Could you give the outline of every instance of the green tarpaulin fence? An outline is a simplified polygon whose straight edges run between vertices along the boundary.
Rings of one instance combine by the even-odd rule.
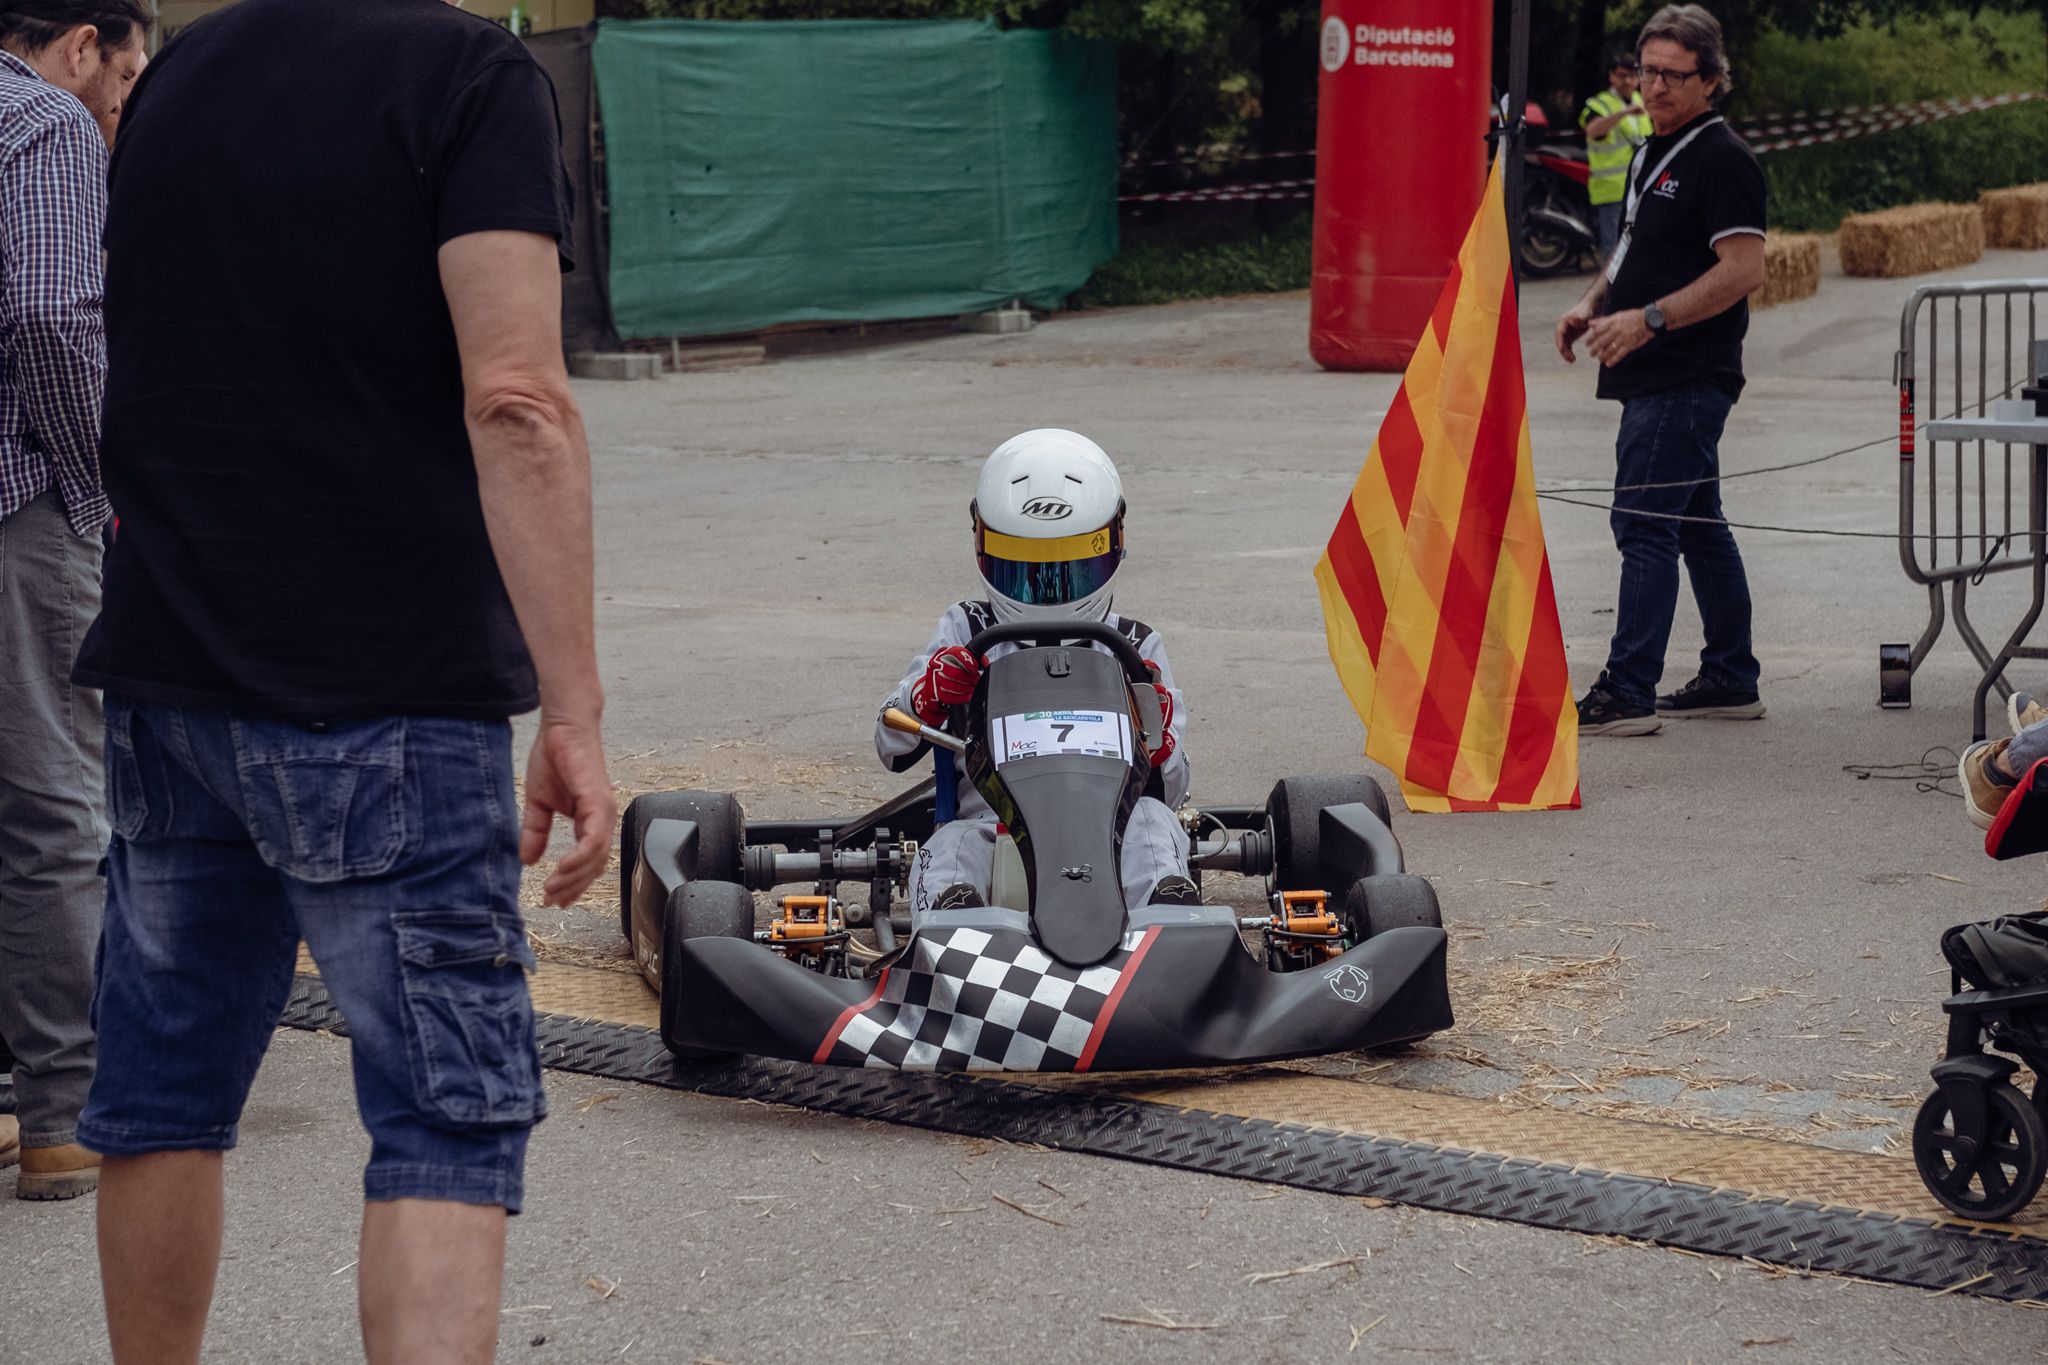
[[[592,54],[603,126],[610,227],[609,282],[613,319],[623,337],[717,334],[795,321],[878,320],[982,310],[1016,297],[1050,307],[1116,252],[1114,61],[1110,46],[1050,30],[1001,30],[987,22],[859,21],[774,22],[610,21],[601,24]]]

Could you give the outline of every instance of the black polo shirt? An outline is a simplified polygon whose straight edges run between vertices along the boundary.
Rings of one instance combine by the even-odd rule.
[[[460,357],[438,270],[438,249],[453,237],[493,229],[568,237],[569,211],[553,88],[520,39],[441,0],[241,0],[182,31],[149,66],[127,105],[111,170],[105,315],[109,350],[103,444],[104,479],[121,526],[107,561],[103,612],[81,649],[77,681],[143,699],[293,715],[401,714],[506,717],[536,705],[536,677],[487,536],[464,415]]]
[[[1626,252],[1606,294],[1609,313],[1641,308],[1692,283],[1719,263],[1714,243],[1735,233],[1765,231],[1766,183],[1752,151],[1724,122],[1706,128],[1658,173],[1666,153],[1699,125],[1719,116],[1710,112],[1669,134],[1650,138],[1633,164],[1631,179],[1640,198]],[[1703,380],[1716,383],[1737,397],[1743,387],[1742,346],[1749,318],[1746,298],[1719,314],[1657,337],[1599,373],[1598,397],[1625,400]]]

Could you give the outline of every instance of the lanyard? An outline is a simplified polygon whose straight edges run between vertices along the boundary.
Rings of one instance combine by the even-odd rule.
[[[1637,213],[1642,195],[1635,171],[1648,147],[1645,142],[1631,159],[1626,194],[1624,230],[1631,229]],[[1723,123],[1724,119],[1718,115],[1697,126],[1668,150],[1650,173],[1649,179],[1652,184],[1659,179],[1675,157],[1702,133],[1713,126]]]

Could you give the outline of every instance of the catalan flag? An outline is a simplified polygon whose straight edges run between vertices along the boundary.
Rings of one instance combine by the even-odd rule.
[[[1397,774],[1410,809],[1431,811],[1577,808],[1578,804],[1577,721],[1535,492],[1501,167],[1497,158],[1482,204],[1316,572],[1332,661],[1367,730],[1365,753]]]

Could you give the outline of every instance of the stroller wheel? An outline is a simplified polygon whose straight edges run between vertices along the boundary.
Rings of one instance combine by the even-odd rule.
[[[1995,1222],[2009,1218],[2027,1205],[2041,1186],[2048,1163],[2048,1125],[2037,1108],[2010,1083],[2001,1082],[1984,1088],[1985,1135],[1981,1145],[1959,1135],[1947,1093],[1936,1089],[1921,1106],[1913,1125],[1912,1144],[1916,1167],[1931,1193],[1948,1209],[1970,1220]]]

